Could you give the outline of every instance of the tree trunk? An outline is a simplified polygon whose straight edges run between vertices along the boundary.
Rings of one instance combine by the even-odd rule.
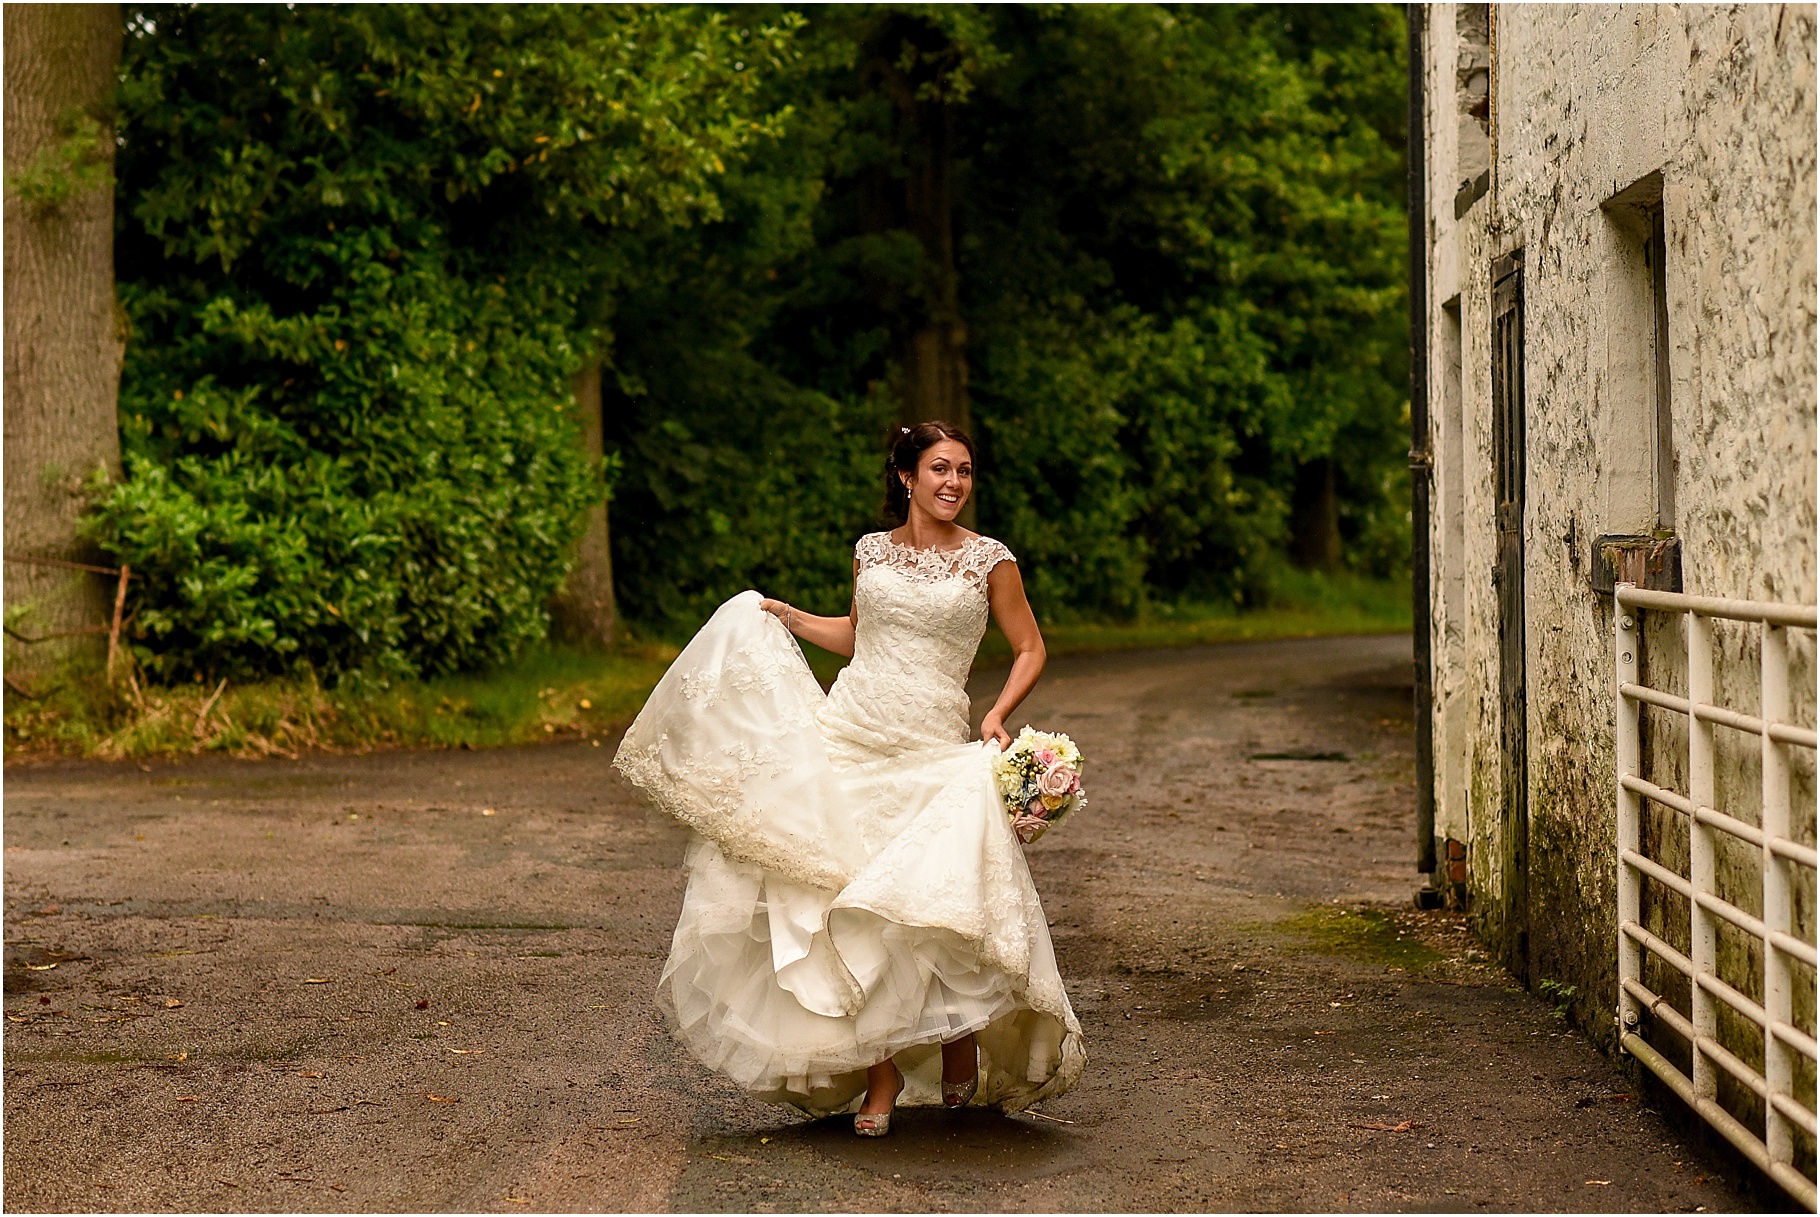
[[[587,510],[585,532],[577,544],[574,564],[552,607],[557,636],[566,641],[602,646],[612,645],[615,619],[608,508],[604,501]],[[572,387],[587,458],[597,465],[604,456],[600,358],[591,358],[574,378]]]
[[[952,163],[953,109],[941,101],[916,98],[912,88],[900,90],[900,118],[908,138],[908,161],[904,187],[906,226],[922,247],[925,281],[923,285],[924,311],[899,338],[898,351],[902,377],[900,400],[903,419],[907,424],[939,418],[968,431],[971,423],[967,391],[966,330],[961,315],[953,230]]]
[[[1338,525],[1338,508],[1334,466],[1331,458],[1321,458],[1298,467],[1294,487],[1292,556],[1298,565],[1308,570],[1331,571],[1338,568],[1341,558],[1341,541]]]
[[[113,584],[104,576],[49,564],[44,559],[105,565],[105,558],[76,536],[85,480],[98,471],[117,478],[120,464],[117,400],[123,341],[115,304],[113,266],[113,111],[123,34],[120,8],[111,4],[8,4],[4,10],[5,237],[4,242],[4,488],[6,649],[10,668],[43,670],[68,659],[91,663],[105,647],[105,633],[85,634],[27,645],[14,634],[40,637],[107,623],[111,615]]]
[[[864,184],[861,202],[863,228],[872,233],[900,229],[914,237],[922,252],[919,281],[909,286],[892,324],[892,353],[896,366],[900,421],[907,425],[940,419],[971,433],[972,428],[966,351],[967,331],[961,310],[953,221],[953,155],[955,107],[941,97],[926,95],[934,73],[927,58],[905,69],[904,46],[939,55],[947,36],[925,22],[897,13],[875,33],[862,74],[863,85],[888,97],[892,107],[895,143],[900,152],[899,175],[880,165]],[[970,499],[959,520],[965,527],[974,526],[976,507]]]

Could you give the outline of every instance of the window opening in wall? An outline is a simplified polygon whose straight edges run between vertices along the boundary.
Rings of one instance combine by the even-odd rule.
[[[1603,311],[1604,354],[1599,383],[1602,513],[1591,574],[1595,590],[1609,594],[1616,582],[1630,582],[1650,590],[1679,591],[1680,557],[1676,537],[1676,465],[1672,416],[1671,347],[1667,291],[1667,247],[1662,173],[1652,172],[1605,201],[1604,249],[1605,307]]]
[[[1454,199],[1455,219],[1463,218],[1472,205],[1488,191],[1490,180],[1490,6],[1486,4],[1460,4],[1455,6],[1455,36],[1456,50],[1454,92],[1456,107],[1456,171],[1459,178]]]

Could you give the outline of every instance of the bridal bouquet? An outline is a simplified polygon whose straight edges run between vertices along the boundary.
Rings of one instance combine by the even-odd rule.
[[[1027,726],[994,761],[996,779],[1016,836],[1027,845],[1087,802],[1080,783],[1082,760],[1079,750],[1067,734],[1038,732]]]

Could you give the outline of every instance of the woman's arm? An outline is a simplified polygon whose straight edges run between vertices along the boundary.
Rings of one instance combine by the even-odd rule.
[[[760,607],[778,617],[795,635],[836,654],[851,658],[854,652],[855,638],[856,606],[850,606],[849,615],[841,617],[824,617],[805,613],[781,601],[765,598]],[[857,560],[854,573],[857,579]]]
[[[996,564],[987,575],[988,600],[992,613],[1014,652],[1014,660],[1004,686],[995,704],[981,722],[981,740],[998,740],[1002,749],[1012,743],[1003,721],[1015,711],[1038,681],[1046,663],[1046,649],[1038,626],[1028,602],[1016,562],[1007,560]]]

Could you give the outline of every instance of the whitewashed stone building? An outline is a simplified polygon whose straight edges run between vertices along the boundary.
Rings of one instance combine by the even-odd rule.
[[[1612,1049],[1618,1000],[1614,748],[1614,578],[1664,590],[1812,606],[1816,596],[1816,239],[1815,14],[1812,5],[1438,5],[1413,8],[1412,195],[1422,192],[1412,236],[1417,503],[1427,587],[1429,750],[1436,885],[1471,909],[1483,935],[1522,979],[1568,1001],[1577,1022]],[[1686,692],[1686,626],[1672,613],[1646,613],[1641,652],[1652,685]],[[1717,694],[1749,706],[1758,695],[1756,634],[1722,621],[1716,625]],[[1715,797],[1748,820],[1758,793],[1757,740],[1719,732]],[[1643,762],[1662,787],[1686,790],[1686,718],[1645,714]],[[1813,634],[1792,629],[1794,714],[1813,726]],[[1717,858],[1718,881],[1744,906],[1761,878],[1752,850],[1725,850]],[[1663,856],[1685,866],[1688,829],[1652,803],[1643,828]],[[1686,948],[1688,903],[1654,894],[1645,912],[1664,940]],[[1803,840],[1812,847],[1812,752],[1792,775]],[[1717,946],[1748,974],[1751,943],[1725,932]],[[1813,1029],[1813,971],[1807,970],[1796,1010]],[[1812,871],[1795,904],[1813,941]],[[1721,1089],[1719,1098],[1744,1113],[1751,1100]]]

